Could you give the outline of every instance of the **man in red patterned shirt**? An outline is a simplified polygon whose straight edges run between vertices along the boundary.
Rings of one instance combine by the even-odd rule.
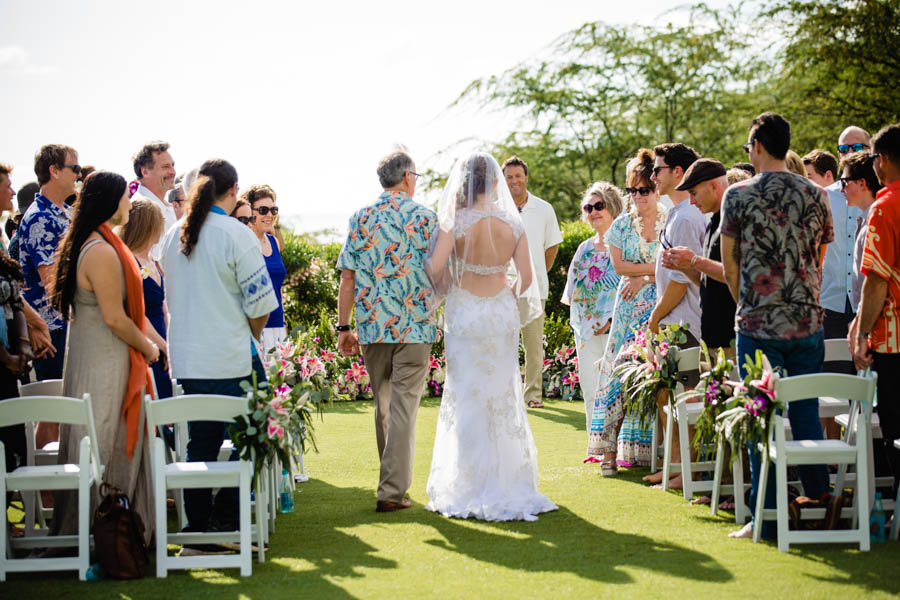
[[[893,440],[900,438],[900,403],[896,394],[900,384],[900,122],[883,128],[872,139],[875,172],[884,187],[878,193],[869,213],[867,234],[861,269],[865,277],[857,316],[851,325],[848,338],[856,366],[861,369],[870,366],[878,373],[878,414],[895,482],[900,478],[900,453],[893,448]]]

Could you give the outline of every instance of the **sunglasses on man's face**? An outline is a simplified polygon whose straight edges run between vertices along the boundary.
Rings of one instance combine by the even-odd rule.
[[[236,217],[243,225],[248,225],[252,223],[255,223],[256,218],[251,216],[252,217],[242,216],[238,216]]]
[[[639,194],[641,196],[646,196],[650,194],[654,189],[653,187],[644,186],[636,188],[634,187],[629,187],[625,188],[626,193],[631,196]]]
[[[76,175],[80,175],[82,171],[82,167],[78,164],[64,164],[64,168],[70,168]]]
[[[278,214],[279,210],[277,206],[270,207],[262,206],[258,208],[253,208],[254,211],[259,213],[259,214],[264,216],[270,213],[274,216]]]
[[[839,153],[843,154],[851,152],[859,152],[870,147],[866,144],[862,143],[857,143],[853,144],[839,144],[837,147]]]
[[[595,210],[599,212],[606,208],[606,204],[604,200],[600,200],[592,204],[585,204],[582,208],[585,213],[590,214]]]

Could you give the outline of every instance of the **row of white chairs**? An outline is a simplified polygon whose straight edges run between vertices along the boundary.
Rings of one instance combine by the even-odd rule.
[[[234,422],[234,417],[247,411],[247,398],[209,395],[183,395],[153,402],[148,394],[143,404],[148,432],[154,432],[157,425],[175,424],[178,440],[175,455],[167,462],[165,441],[159,437],[152,436],[151,466],[153,471],[157,570],[157,577],[165,577],[170,569],[238,567],[244,577],[252,573],[251,542],[256,542],[259,563],[265,561],[265,546],[274,523],[277,495],[277,465],[269,465],[258,478],[255,493],[256,526],[251,523],[251,497],[252,461],[186,462],[186,423],[195,420]],[[30,454],[28,463],[7,474],[2,442],[0,448],[0,496],[5,499],[7,491],[19,490],[26,505],[26,530],[34,528],[36,521],[42,521],[39,491],[72,489],[78,491],[78,534],[70,536],[10,538],[6,526],[0,536],[0,581],[5,581],[6,572],[76,570],[80,579],[85,580],[90,558],[90,495],[102,480],[103,467],[100,463],[90,395],[86,394],[80,399],[63,397],[55,382],[41,387],[25,389],[22,398],[0,401],[0,426],[24,424],[33,432],[32,423],[43,421],[85,426],[88,433],[80,442],[79,463],[59,465],[44,459],[37,465],[38,452]],[[166,526],[166,500],[168,491],[173,490],[179,510],[179,524],[185,524],[181,490],[187,488],[238,487],[240,528],[234,532],[212,532],[168,533]],[[238,542],[241,550],[236,555],[168,556],[167,544],[200,544]],[[14,558],[17,550],[77,546],[77,556],[62,558]],[[57,391],[55,395],[34,393],[48,390]],[[34,450],[34,441],[29,438],[29,448]]]
[[[776,517],[778,524],[779,550],[787,551],[791,543],[857,542],[862,550],[869,550],[869,512],[876,485],[893,485],[893,478],[875,478],[872,457],[872,436],[880,433],[873,410],[876,375],[856,376],[824,373],[780,379],[775,393],[784,403],[819,396],[819,417],[834,417],[845,429],[843,440],[791,440],[789,420],[778,414],[773,420],[769,444],[759,444],[764,457],[754,522],[754,540],[759,541],[762,519]],[[733,493],[735,498],[735,520],[742,524],[751,515],[744,501],[744,492],[750,487],[744,480],[740,453],[732,457],[733,485],[722,484],[723,446],[717,445],[715,461],[691,461],[688,426],[695,424],[704,404],[700,402],[687,402],[682,399],[674,404],[675,424],[670,416],[670,407],[665,405],[666,431],[664,440],[663,489],[667,488],[670,476],[675,473],[713,472],[713,481],[695,481],[689,476],[683,477],[683,493],[686,500],[701,492],[711,492],[711,513],[715,516],[721,493]],[[842,509],[841,518],[851,518],[851,530],[809,531],[788,531],[787,491],[787,479],[787,466],[803,464],[839,464],[835,482],[835,494],[847,487],[856,487],[853,507]],[[770,462],[776,464],[777,509],[764,510],[765,487]],[[850,360],[846,340],[826,340],[826,360]],[[697,369],[700,359],[700,348],[689,348],[678,354],[679,372]],[[679,430],[681,463],[671,462],[674,426]],[[823,518],[824,508],[804,510],[803,519]],[[654,422],[652,464],[654,472],[658,453],[656,446],[657,434]],[[898,520],[894,519],[890,537],[896,540],[899,533]],[[856,467],[865,477],[848,472],[848,466]],[[892,510],[894,503],[886,500],[885,509]],[[680,383],[675,395],[682,391]],[[900,449],[900,440],[894,443]]]

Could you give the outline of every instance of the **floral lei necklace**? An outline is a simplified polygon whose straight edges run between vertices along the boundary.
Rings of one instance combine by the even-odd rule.
[[[642,219],[634,208],[631,213],[633,227],[638,237],[638,251],[642,262],[649,263],[651,257],[655,257],[656,252],[650,250],[650,244],[654,243],[658,239],[663,228],[665,226],[667,213],[664,206],[657,204],[657,219],[655,225],[655,234],[653,242],[647,242],[643,236],[643,228]]]

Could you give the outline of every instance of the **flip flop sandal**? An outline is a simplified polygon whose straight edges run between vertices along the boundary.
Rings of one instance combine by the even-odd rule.
[[[544,408],[544,404],[540,401],[535,401],[533,400],[528,402],[528,406],[531,408]]]

